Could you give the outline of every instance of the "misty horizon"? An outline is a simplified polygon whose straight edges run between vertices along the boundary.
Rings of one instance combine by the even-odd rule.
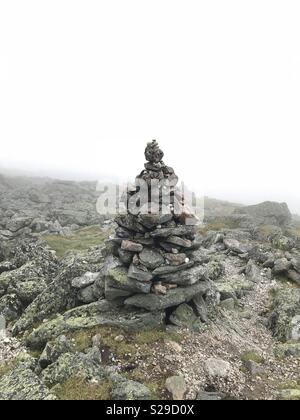
[[[34,178],[39,179],[47,179],[51,181],[59,180],[64,181],[85,182],[99,182],[116,183],[121,184],[125,182],[133,182],[135,179],[125,176],[121,177],[113,174],[107,174],[101,173],[95,174],[80,172],[57,171],[49,169],[34,171],[29,168],[25,169],[13,167],[8,167],[0,163],[0,174],[9,177]],[[196,189],[192,190],[200,197],[210,197],[208,198],[224,201],[238,205],[252,205],[267,201],[286,202],[291,212],[296,215],[300,215],[300,207],[292,197],[290,199],[280,199],[281,195],[275,196],[259,195],[247,196],[247,194],[241,194],[233,191],[226,194],[226,192],[212,190],[209,192],[202,191]]]

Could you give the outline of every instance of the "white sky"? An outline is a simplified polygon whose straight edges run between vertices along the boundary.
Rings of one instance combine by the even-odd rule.
[[[155,137],[165,152],[165,162],[174,167],[183,180],[192,188],[214,197],[248,203],[272,199],[288,202],[292,210],[300,212],[299,178],[300,90],[300,1],[236,0],[153,0],[59,1],[0,0],[0,166],[32,170],[36,173],[95,178],[103,174],[132,178],[143,168],[145,143]]]

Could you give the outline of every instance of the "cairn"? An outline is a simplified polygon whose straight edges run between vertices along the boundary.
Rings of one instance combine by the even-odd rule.
[[[195,302],[202,302],[203,298],[209,287],[203,276],[202,266],[193,257],[198,246],[195,241],[196,233],[195,225],[197,220],[186,204],[181,192],[177,187],[178,178],[173,169],[163,163],[164,154],[154,139],[146,148],[145,157],[147,161],[144,165],[145,169],[137,176],[134,186],[128,187],[122,201],[126,210],[123,214],[119,214],[115,219],[117,226],[116,235],[109,240],[111,246],[110,251],[115,257],[110,260],[105,277],[105,299],[112,301],[118,299],[124,299],[124,305],[144,309],[148,311],[165,310],[196,299]]]

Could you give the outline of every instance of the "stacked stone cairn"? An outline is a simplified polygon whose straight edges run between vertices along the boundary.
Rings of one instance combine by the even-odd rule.
[[[182,193],[177,186],[178,178],[172,168],[165,165],[162,159],[164,155],[155,140],[146,146],[145,155],[147,162],[144,169],[136,179],[135,185],[127,188],[122,200],[126,211],[118,215],[115,219],[117,226],[115,236],[109,238],[110,252],[115,256],[108,256],[109,263],[105,265],[106,271],[104,278],[106,300],[112,301],[121,299],[127,307],[140,308],[147,311],[164,311],[168,313],[174,312],[180,305],[193,302],[193,307],[198,309],[198,315],[205,321],[203,306],[205,302],[205,296],[210,286],[203,273],[203,266],[192,257],[197,254],[196,229],[197,218],[187,207]]]

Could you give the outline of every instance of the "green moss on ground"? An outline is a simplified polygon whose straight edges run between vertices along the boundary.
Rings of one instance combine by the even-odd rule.
[[[104,381],[98,384],[93,384],[89,383],[84,379],[78,376],[72,376],[64,382],[54,387],[52,390],[59,400],[109,400],[112,387],[112,382],[108,381]]]
[[[102,229],[97,225],[87,227],[82,228],[74,232],[71,236],[65,237],[60,236],[56,235],[46,235],[43,237],[45,241],[51,249],[55,250],[58,257],[63,258],[67,252],[72,251],[83,251],[88,249],[92,247],[101,245],[110,233],[106,230]]]
[[[264,363],[264,361],[263,357],[259,355],[259,354],[254,351],[250,351],[243,353],[241,356],[241,361],[245,363],[251,361],[260,364]]]

